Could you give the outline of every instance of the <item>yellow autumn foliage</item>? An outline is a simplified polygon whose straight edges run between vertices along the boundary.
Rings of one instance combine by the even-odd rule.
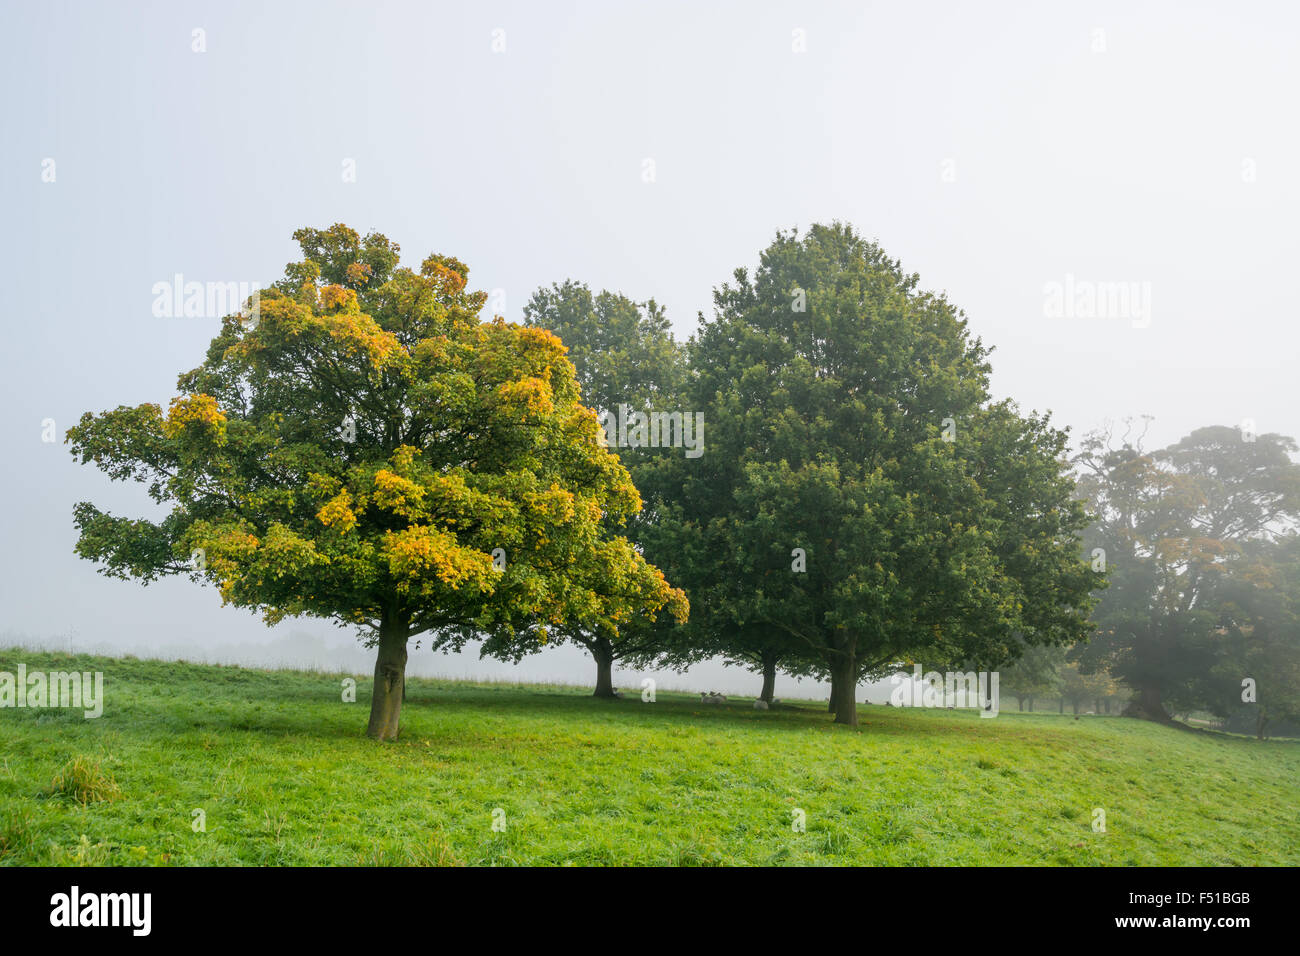
[[[357,517],[352,508],[352,499],[350,494],[347,490],[343,490],[318,510],[317,519],[324,525],[346,533],[357,525]]]
[[[396,532],[386,532],[383,550],[390,571],[399,581],[398,587],[405,593],[433,594],[438,582],[454,590],[472,582],[486,592],[491,592],[494,582],[491,556],[459,545],[454,535],[423,525],[415,525]]]
[[[164,435],[169,438],[175,438],[191,425],[196,425],[207,430],[220,441],[224,440],[227,419],[212,396],[202,393],[178,397],[172,400],[168,414],[162,425]]]
[[[498,393],[505,402],[521,407],[528,416],[541,416],[551,414],[554,410],[554,405],[552,389],[548,383],[539,378],[531,377],[501,384],[498,388]]]
[[[425,488],[417,483],[386,469],[380,469],[375,473],[373,499],[376,505],[397,515],[410,519],[414,519],[424,514],[422,506],[425,495]]]

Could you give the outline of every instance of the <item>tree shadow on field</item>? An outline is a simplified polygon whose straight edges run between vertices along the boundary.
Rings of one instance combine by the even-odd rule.
[[[812,701],[787,702],[767,711],[752,710],[753,698],[739,698],[725,705],[702,704],[696,695],[659,694],[655,703],[644,703],[635,692],[620,700],[599,699],[579,691],[544,690],[518,685],[456,687],[443,684],[424,685],[417,682],[408,685],[408,697],[403,710],[403,723],[412,712],[467,712],[536,719],[572,718],[603,723],[666,728],[773,731],[823,730],[828,732],[901,735],[920,737],[946,735],[956,732],[959,721],[925,722],[906,721],[880,707],[861,706],[857,728],[834,724],[823,703]],[[972,712],[969,720],[961,719],[960,724],[973,724],[980,719]]]

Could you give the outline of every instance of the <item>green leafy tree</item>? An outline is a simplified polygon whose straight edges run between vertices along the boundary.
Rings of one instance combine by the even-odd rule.
[[[1211,686],[1229,648],[1225,636],[1242,622],[1225,603],[1258,574],[1257,547],[1277,539],[1300,519],[1300,468],[1289,457],[1297,448],[1293,440],[1279,435],[1247,435],[1231,427],[1215,426],[1198,429],[1170,447],[1147,453],[1139,442],[1115,445],[1108,431],[1087,436],[1078,455],[1079,485],[1097,519],[1087,542],[1107,565],[1109,583],[1095,614],[1097,633],[1078,656],[1084,672],[1105,669],[1135,691],[1126,714],[1168,722],[1170,706],[1180,712],[1208,706],[1218,694]]]
[[[1063,713],[1065,703],[1069,701],[1075,714],[1079,713],[1080,705],[1090,701],[1096,703],[1097,713],[1101,713],[1101,702],[1115,694],[1117,690],[1114,680],[1103,671],[1084,673],[1076,662],[1070,661],[1062,664],[1059,669],[1059,692],[1061,696],[1061,709]]]
[[[743,269],[714,293],[715,312],[689,344],[691,375],[686,388],[692,407],[704,410],[710,436],[701,459],[659,457],[636,476],[651,511],[660,517],[646,538],[646,551],[689,595],[696,619],[716,621],[719,634],[780,635],[783,658],[796,670],[830,679],[836,722],[856,724],[855,690],[862,677],[883,674],[901,659],[998,661],[1015,652],[1013,632],[1029,645],[1074,643],[1086,634],[1089,593],[1099,580],[1080,559],[1077,531],[1086,522],[1064,462],[1066,436],[1041,417],[1020,415],[1013,405],[989,400],[987,350],[969,335],[964,318],[945,298],[918,290],[919,280],[845,225],[815,225],[804,235],[779,233],[752,277]]]
[[[621,294],[604,291],[594,295],[586,284],[569,280],[536,291],[523,311],[526,326],[558,336],[573,363],[582,401],[594,410],[621,415],[670,407],[677,397],[684,373],[683,357],[664,312],[653,299],[639,304]],[[610,513],[601,521],[601,538],[594,546],[601,562],[596,573],[584,577],[585,601],[610,609],[599,621],[588,616],[557,617],[533,629],[494,628],[482,645],[482,654],[516,662],[545,644],[569,642],[584,647],[593,657],[597,668],[595,697],[613,697],[613,663],[654,659],[664,635],[687,619],[689,605],[682,591],[670,587],[659,570],[647,562],[635,540],[650,515]],[[613,423],[607,422],[609,448],[635,476],[637,464],[652,450],[620,446]],[[462,627],[439,632],[437,646],[457,648],[476,634]],[[636,613],[636,608],[648,606],[665,613]]]
[[[611,626],[633,612],[652,614],[674,598],[666,583],[621,539],[603,533],[608,523],[633,514],[641,503],[626,471],[600,444],[597,418],[579,402],[574,370],[557,338],[547,332],[477,318],[486,296],[466,291],[468,268],[450,256],[429,255],[417,271],[399,267],[399,247],[378,233],[365,236],[339,225],[294,233],[304,255],[247,315],[226,317],[201,366],[179,377],[180,392],[165,413],[153,403],[87,415],[67,433],[74,455],[118,480],[139,480],[167,514],[158,522],[113,516],[84,501],[75,508],[79,555],[101,563],[104,574],[147,581],[177,573],[218,586],[225,603],[262,611],[267,623],[306,614],[356,627],[377,652],[368,734],[383,740],[397,737],[409,640],[423,633],[448,629],[536,631],[550,620],[577,620],[592,628]],[[602,600],[607,575],[640,585],[617,601]]]
[[[1063,684],[1062,669],[1065,663],[1064,649],[1053,645],[1027,646],[1011,664],[999,673],[999,689],[1004,688],[1017,698],[1019,710],[1024,710],[1026,702],[1031,713],[1035,699],[1055,697],[1062,692]]]
[[[744,667],[761,675],[760,699],[770,703],[774,699],[778,670],[792,676],[825,678],[820,659],[792,639],[788,631],[769,621],[756,620],[746,612],[753,588],[743,569],[738,523],[725,519],[726,511],[737,507],[733,489],[720,482],[688,481],[693,474],[709,472],[708,454],[696,461],[660,458],[643,459],[635,474],[648,503],[646,510],[654,519],[642,523],[638,533],[648,555],[685,587],[691,604],[691,616],[684,626],[659,629],[652,653],[645,661],[681,670],[699,662],[720,657],[728,665]]]
[[[614,412],[620,404],[641,411],[672,408],[680,397],[685,371],[682,347],[675,341],[665,311],[652,298],[640,304],[621,294],[604,290],[594,295],[586,284],[568,280],[536,291],[523,310],[525,325],[550,331],[564,343],[577,374],[582,401],[594,410]],[[616,452],[625,453],[626,449],[614,447]]]
[[[1270,726],[1289,728],[1293,734],[1300,723],[1300,534],[1291,532],[1272,540],[1254,541],[1243,546],[1238,567],[1233,574],[1219,578],[1211,602],[1220,613],[1218,633],[1223,643],[1223,654],[1203,689],[1203,708],[1225,719],[1231,727],[1244,717],[1252,722],[1257,736],[1263,740]]]
[[[614,662],[656,653],[660,624],[679,625],[688,620],[689,604],[682,590],[670,586],[661,571],[646,560],[626,538],[611,535],[607,526],[599,523],[589,544],[590,552],[581,565],[570,569],[565,600],[555,605],[553,613],[521,626],[512,621],[478,621],[474,625],[442,628],[432,641],[436,648],[458,650],[471,640],[483,638],[481,655],[516,662],[544,647],[567,642],[586,648],[598,666],[594,697],[608,698],[616,696],[612,675]]]

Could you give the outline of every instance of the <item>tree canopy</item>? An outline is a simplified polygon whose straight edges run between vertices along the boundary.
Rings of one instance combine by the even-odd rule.
[[[1089,592],[1100,580],[1081,560],[1077,532],[1086,524],[1065,464],[1066,434],[1051,427],[1046,416],[1023,416],[1009,403],[990,400],[987,351],[946,297],[919,290],[919,280],[845,224],[814,225],[806,234],[778,233],[752,276],[743,268],[714,293],[714,312],[689,344],[691,377],[684,391],[710,424],[707,452],[696,462],[661,455],[637,475],[651,512],[661,517],[646,534],[646,554],[689,592],[697,627],[779,651],[785,667],[830,678],[836,720],[856,724],[855,690],[859,679],[923,654],[938,664],[971,660],[1000,662],[1015,653],[1014,633],[1029,645],[1073,643],[1086,635]]]
[[[260,610],[269,624],[292,615],[310,615],[357,627],[378,649],[369,733],[384,740],[397,736],[408,639],[432,630],[541,635],[546,626],[572,621],[594,629],[615,629],[638,615],[653,616],[667,605],[684,614],[681,598],[615,528],[642,505],[628,472],[600,442],[596,414],[579,402],[574,370],[559,339],[545,330],[478,319],[486,297],[467,290],[468,268],[452,256],[430,255],[417,271],[399,266],[399,247],[382,236],[339,226],[295,232],[304,256],[244,314],[226,317],[201,366],[179,377],[180,392],[166,412],[153,403],[87,415],[67,433],[74,455],[118,479],[138,480],[168,513],[159,521],[117,517],[84,502],[75,508],[79,555],[100,562],[105,574],[147,580],[179,573],[218,586],[224,603]]]
[[[1248,436],[1233,427],[1213,426],[1199,429],[1165,449],[1147,453],[1139,443],[1113,446],[1107,431],[1087,436],[1077,457],[1080,470],[1079,486],[1098,519],[1088,533],[1089,543],[1106,562],[1110,583],[1096,611],[1097,634],[1077,655],[1084,670],[1104,668],[1137,692],[1129,711],[1134,715],[1167,722],[1170,706],[1184,711],[1204,707],[1220,713],[1240,691],[1240,679],[1262,671],[1246,662],[1265,642],[1295,632],[1285,623],[1295,604],[1272,597],[1285,591],[1289,550],[1285,546],[1300,519],[1300,468],[1288,456],[1297,449],[1293,439],[1274,434]],[[1229,694],[1212,679],[1226,667],[1236,672],[1236,690]],[[1230,653],[1232,638],[1242,643],[1238,654]],[[1273,698],[1279,706],[1291,690]]]

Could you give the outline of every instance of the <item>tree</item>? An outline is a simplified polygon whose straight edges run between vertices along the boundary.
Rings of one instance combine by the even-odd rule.
[[[1300,534],[1291,532],[1272,540],[1251,542],[1243,547],[1238,573],[1220,578],[1211,602],[1217,609],[1224,653],[1204,685],[1203,707],[1232,725],[1240,718],[1251,718],[1257,738],[1264,739],[1270,726],[1295,727],[1300,724]]]
[[[1000,685],[1017,698],[1018,708],[1023,711],[1027,701],[1029,711],[1033,712],[1033,703],[1036,698],[1049,698],[1059,693],[1062,687],[1061,669],[1064,664],[1064,653],[1061,647],[1047,645],[1043,646],[1025,646],[1013,662],[1000,673]]]
[[[483,637],[482,655],[515,662],[551,643],[571,642],[586,648],[598,666],[594,697],[615,697],[612,675],[613,662],[654,652],[659,621],[686,622],[690,607],[682,591],[669,585],[662,572],[647,561],[626,538],[609,535],[608,529],[598,522],[588,554],[580,565],[570,569],[567,598],[553,613],[521,627],[509,620],[443,628],[434,639],[435,648],[459,650],[468,640]]]
[[[714,294],[715,310],[690,343],[689,407],[704,410],[711,438],[699,460],[659,457],[636,476],[657,520],[645,549],[687,593],[696,612],[716,622],[724,638],[755,628],[760,641],[778,633],[784,662],[830,680],[836,722],[856,724],[856,684],[906,658],[1003,660],[1014,650],[1009,635],[1020,632],[1028,645],[1072,643],[1086,634],[1086,609],[1097,578],[1080,559],[1077,532],[1086,522],[1063,461],[1066,438],[1042,417],[1020,415],[1012,404],[990,402],[986,348],[968,335],[965,319],[944,297],[918,291],[919,280],[845,225],[814,225],[806,235],[779,233],[752,278],[744,268]]]
[[[638,304],[622,294],[605,291],[593,295],[586,284],[568,280],[536,291],[524,309],[525,325],[557,335],[573,362],[582,400],[595,410],[621,416],[625,410],[645,414],[657,407],[674,406],[684,373],[683,357],[663,310],[653,299]],[[597,670],[595,697],[613,697],[612,668],[616,661],[654,659],[664,635],[687,620],[689,605],[682,591],[668,586],[661,572],[645,561],[639,546],[639,532],[651,517],[639,512],[628,524],[627,533],[636,546],[612,537],[623,528],[623,515],[611,515],[602,527],[601,553],[606,559],[604,568],[590,578],[589,594],[628,611],[620,616],[609,615],[594,626],[584,619],[553,620],[546,629],[547,640],[575,642],[592,654]],[[497,628],[483,646],[483,654],[516,661],[540,646],[528,633]],[[635,476],[637,466],[651,450],[622,445],[615,425],[607,420],[609,448]],[[463,630],[444,633],[439,639],[442,646],[458,647],[469,635]],[[635,615],[632,611],[651,596],[655,607],[665,609],[664,615]]]
[[[1103,671],[1083,673],[1076,662],[1070,661],[1061,666],[1058,673],[1060,680],[1059,687],[1063,712],[1065,702],[1069,701],[1075,714],[1079,713],[1080,704],[1092,700],[1096,705],[1096,712],[1101,713],[1101,702],[1114,694],[1116,689],[1113,679]]]
[[[685,582],[691,609],[690,619],[683,626],[659,629],[651,652],[640,659],[680,671],[698,662],[720,657],[726,664],[742,666],[761,675],[760,699],[771,704],[774,697],[778,669],[794,676],[816,676],[818,663],[801,648],[791,646],[789,634],[768,622],[744,620],[742,608],[751,582],[738,571],[736,562],[718,560],[719,556],[735,553],[738,543],[733,536],[733,525],[721,517],[724,508],[735,506],[729,497],[721,502],[713,497],[726,489],[716,484],[692,485],[692,491],[700,496],[686,503],[672,484],[683,477],[687,462],[666,462],[661,458],[641,461],[635,475],[649,502],[647,510],[655,519],[639,523],[638,534],[652,560],[676,581]]]
[[[1211,677],[1227,652],[1226,636],[1236,620],[1224,605],[1227,596],[1254,576],[1252,553],[1292,527],[1300,516],[1300,468],[1288,456],[1297,449],[1294,440],[1280,435],[1248,435],[1228,426],[1202,427],[1169,448],[1146,453],[1140,440],[1115,447],[1108,431],[1087,436],[1077,456],[1079,486],[1097,517],[1087,541],[1107,567],[1110,583],[1094,615],[1098,632],[1078,656],[1083,671],[1107,670],[1136,692],[1125,714],[1163,722],[1171,721],[1168,706],[1184,712],[1207,705],[1213,696]]]
[[[450,256],[429,255],[418,272],[399,267],[399,247],[376,232],[363,238],[344,225],[295,232],[304,255],[247,315],[226,317],[201,366],[179,377],[180,392],[166,413],[152,403],[85,416],[68,434],[73,454],[117,479],[142,481],[153,501],[170,509],[159,522],[115,517],[84,501],[75,508],[79,552],[112,576],[150,581],[171,573],[218,585],[224,603],[261,610],[267,623],[307,614],[357,628],[377,653],[368,734],[388,740],[398,735],[408,642],[420,633],[447,628],[538,631],[547,621],[579,620],[594,628],[609,626],[633,611],[652,615],[673,598],[661,577],[615,605],[592,595],[602,574],[654,578],[642,562],[629,559],[627,542],[601,532],[641,504],[625,468],[600,445],[597,418],[579,403],[575,374],[558,339],[546,332],[477,318],[486,296],[466,291],[468,267]]]
[[[562,340],[575,367],[583,403],[596,410],[613,412],[621,403],[641,412],[656,407],[675,407],[685,375],[684,357],[663,309],[653,298],[639,304],[622,294],[603,290],[594,296],[585,283],[569,280],[536,291],[522,312],[526,326],[548,330]]]

